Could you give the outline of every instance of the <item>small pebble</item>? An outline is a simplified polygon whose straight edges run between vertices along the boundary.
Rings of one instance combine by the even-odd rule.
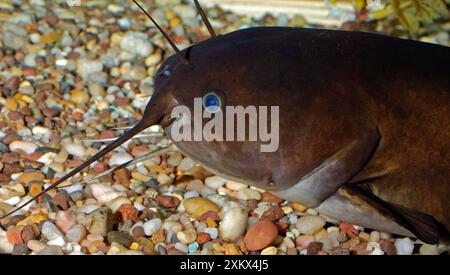
[[[414,245],[412,241],[408,238],[399,238],[401,239],[396,239],[395,243],[395,247],[397,252],[397,255],[412,255],[413,249],[414,251]]]
[[[239,207],[231,209],[227,212],[225,214],[222,221],[220,222],[219,229],[220,235],[224,240],[228,240],[233,241],[244,233],[247,226],[248,216],[247,211]]]
[[[219,206],[210,200],[209,200],[205,198],[190,198],[183,201],[183,205],[187,213],[194,215],[195,217],[199,217],[203,215],[205,213],[209,211],[220,212],[220,210]]]
[[[322,229],[326,222],[324,218],[320,216],[315,216],[309,215],[307,216],[301,217],[298,221],[296,225],[297,230],[301,233],[307,235],[311,235]]]
[[[154,233],[160,230],[162,223],[161,219],[157,218],[155,218],[144,223],[143,226],[145,234],[145,235],[150,236]]]
[[[177,236],[178,240],[184,244],[190,244],[196,241],[197,235],[196,230],[192,229],[189,230],[183,231],[178,232],[176,236]]]
[[[269,221],[260,221],[251,227],[246,233],[244,238],[244,242],[246,247],[249,251],[257,251],[263,249],[272,244],[275,240],[278,234],[278,230],[275,224]]]
[[[63,237],[63,235],[56,226],[56,225],[48,221],[43,223],[41,231],[43,235],[44,235],[46,239],[51,241],[60,237]]]
[[[22,141],[17,140],[10,143],[9,146],[10,151],[15,152],[22,152],[26,154],[30,154],[34,152],[38,147],[36,144],[30,142]]]
[[[68,241],[80,243],[86,236],[87,235],[87,231],[85,227],[84,226],[80,224],[76,224],[66,233],[66,237]]]

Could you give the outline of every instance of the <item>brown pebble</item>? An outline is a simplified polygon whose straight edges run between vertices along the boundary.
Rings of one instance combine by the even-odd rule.
[[[251,209],[255,209],[257,207],[258,203],[258,201],[253,199],[247,201],[247,206]]]
[[[57,16],[53,15],[48,15],[44,17],[44,19],[50,27],[52,27],[58,23],[59,19]]]
[[[74,168],[79,166],[83,163],[85,162],[82,160],[77,159],[75,160],[71,160],[67,161],[67,166],[70,168]]]
[[[102,130],[100,134],[99,139],[111,139],[116,137],[115,131],[111,130]]]
[[[144,237],[145,237],[145,232],[143,227],[141,226],[135,226],[132,230],[132,234],[135,238]]]
[[[65,209],[69,208],[69,203],[68,198],[65,194],[61,193],[57,193],[52,199],[52,202],[59,206],[60,207],[64,210],[67,210]]]
[[[123,98],[119,97],[116,97],[115,100],[115,104],[118,106],[128,106],[130,103],[128,98],[127,97]]]
[[[9,78],[6,82],[3,88],[3,89],[8,91],[10,94],[10,95],[14,94],[17,90],[19,86],[20,82],[20,77],[16,76],[12,76],[14,77]]]
[[[169,208],[173,208],[178,206],[180,202],[180,200],[176,197],[170,196],[158,195],[156,198],[157,201],[159,205]]]
[[[10,177],[2,173],[0,173],[0,182],[8,182],[10,181]]]
[[[319,242],[312,242],[308,245],[307,250],[307,255],[317,255],[320,250],[321,252],[322,246],[323,248],[323,243]]]
[[[80,250],[81,252],[85,254],[89,254],[89,251],[87,247],[86,246],[82,246]]]
[[[265,248],[273,243],[277,237],[278,231],[276,225],[270,221],[266,220],[262,220],[251,227],[247,232],[244,237],[244,241],[246,248],[250,251],[257,251]]]
[[[4,166],[2,173],[8,176],[9,176],[16,173],[23,172],[24,170],[24,168],[17,164],[11,164],[5,163]]]
[[[396,249],[394,244],[393,241],[387,240],[381,240],[380,242],[380,246],[381,250],[385,252],[387,256],[388,255],[396,255]]]
[[[26,255],[28,254],[30,250],[28,248],[26,244],[22,243],[20,244],[16,244],[14,245],[12,255]]]
[[[101,162],[97,163],[93,168],[93,171],[97,173],[101,173],[106,171],[107,169],[108,171],[108,166],[107,164],[103,162]]]
[[[150,152],[150,150],[147,145],[137,145],[139,146],[134,146],[131,150],[131,155],[134,157],[139,157],[149,152]]]
[[[6,144],[4,145],[8,145],[12,142],[18,140],[22,140],[22,138],[20,136],[13,132],[10,132],[6,134],[2,139],[2,143]]]
[[[262,216],[261,219],[264,220],[275,221],[283,217],[284,215],[284,213],[282,209],[277,205],[270,207],[269,210],[265,211]]]
[[[76,111],[72,113],[72,118],[76,121],[82,121],[84,116],[83,113]]]
[[[211,238],[209,234],[207,233],[202,233],[204,232],[197,234],[197,244],[198,242],[201,246],[202,245],[207,242],[211,240]]]
[[[19,163],[19,162],[21,158],[20,154],[16,152],[7,152],[1,157],[1,161],[2,163],[6,163],[10,164]]]
[[[34,76],[38,74],[38,72],[35,68],[27,67],[26,68],[22,68],[22,75],[25,77]]]
[[[208,211],[202,214],[199,218],[200,221],[205,221],[209,218],[215,221],[220,221],[220,217],[219,217],[218,213],[212,210],[211,210],[209,211]]]
[[[131,174],[129,170],[125,168],[121,169],[120,169],[114,172],[113,176],[114,182],[125,186],[129,186],[130,184],[130,182]]]
[[[22,228],[21,235],[24,242],[26,243],[30,240],[34,239],[36,237],[36,233],[32,225],[27,225]]]
[[[42,110],[41,110],[44,115],[44,116],[49,117],[54,117],[58,115],[59,113],[59,111],[55,108],[49,108],[45,107],[47,108],[42,108]]]
[[[28,160],[33,161],[37,161],[43,154],[44,156],[44,153],[39,151],[36,151],[26,156]]]
[[[295,248],[288,248],[287,251],[287,255],[298,255],[298,250]]]
[[[15,111],[10,111],[8,114],[8,119],[12,121],[22,120],[20,119],[22,119],[22,115],[19,112]]]

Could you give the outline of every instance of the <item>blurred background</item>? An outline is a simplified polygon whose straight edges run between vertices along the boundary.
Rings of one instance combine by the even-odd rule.
[[[377,32],[402,37],[417,38],[424,41],[435,42],[448,45],[450,26],[448,9],[450,1],[446,0],[241,0],[203,0],[204,5],[211,7],[217,5],[225,10],[256,19],[250,24],[279,25],[286,25],[308,27],[331,28]]]

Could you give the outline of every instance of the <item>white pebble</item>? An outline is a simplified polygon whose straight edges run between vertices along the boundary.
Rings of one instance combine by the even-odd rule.
[[[6,236],[0,236],[0,253],[2,253],[11,254],[13,251],[14,245],[10,243],[9,242]]]
[[[135,208],[139,211],[144,211],[142,210],[146,209],[146,207],[140,203],[136,201],[135,201],[133,205],[134,205]]]
[[[88,80],[95,80],[93,79],[92,79],[96,74],[103,71],[103,63],[100,61],[96,60],[92,60],[81,58],[83,59],[78,60],[77,68],[77,72],[83,79]]]
[[[370,254],[371,255],[384,255],[384,251],[379,248],[375,248]]]
[[[48,221],[46,221],[42,226],[41,232],[46,238],[48,241],[54,240],[60,237],[63,237],[63,235],[56,226],[52,223]]]
[[[74,185],[67,186],[64,190],[69,194],[79,191],[83,190],[83,188],[84,188],[82,184],[72,184]]]
[[[124,35],[120,43],[120,46],[122,50],[138,55],[142,57],[146,57],[151,54],[153,50],[153,46],[152,45],[149,41],[148,39],[148,35],[138,32],[127,32],[125,36]]]
[[[229,181],[226,183],[226,187],[231,190],[236,191],[238,191],[244,189],[248,187],[248,185],[234,181]]]
[[[194,190],[190,191],[189,191],[184,194],[184,199],[190,199],[188,198],[198,197],[200,196],[198,192]]]
[[[148,221],[143,224],[145,235],[150,236],[154,233],[160,230],[162,223],[161,219],[157,218],[155,218],[153,219]]]
[[[31,42],[34,44],[36,44],[40,42],[40,34],[38,33],[31,33],[29,37]]]
[[[51,240],[47,242],[47,245],[54,245],[58,246],[63,247],[66,243],[63,237],[58,237],[55,239]]]
[[[196,165],[195,161],[189,158],[184,158],[179,165],[178,168],[180,171],[187,172],[193,169]]]
[[[133,157],[127,153],[125,152],[116,152],[118,153],[114,153],[109,160],[109,164],[112,168],[112,166],[120,165],[126,162],[133,160]]]
[[[112,187],[102,184],[92,184],[90,185],[92,192],[93,196],[101,203],[107,203],[116,198],[121,196],[121,195],[125,196],[126,195],[115,191]]]
[[[402,238],[400,239],[396,239],[395,244],[397,255],[411,255],[413,251],[414,247],[413,242],[408,238]]]
[[[239,207],[240,208],[234,208],[226,212],[223,219],[220,223],[219,228],[220,236],[224,239],[234,240],[245,232],[246,226],[247,228],[248,215],[247,211]]]
[[[68,144],[64,144],[63,147],[68,153],[76,157],[82,158],[83,157],[86,155],[86,150],[84,146],[82,144],[78,143],[66,143]]]
[[[79,211],[80,212],[87,214],[89,214],[98,209],[99,207],[100,209],[100,206],[95,204],[90,204],[86,205],[80,208]]]
[[[216,190],[223,186],[227,181],[227,180],[218,176],[216,176],[206,177],[205,182],[206,186],[207,186],[215,190]]]
[[[29,142],[16,140],[10,143],[9,146],[10,151],[15,152],[23,152],[27,154],[30,154],[34,152],[39,147],[33,143]]]
[[[219,233],[217,229],[217,228],[212,227],[208,227],[203,230],[204,233],[208,233],[213,240],[217,238]]]
[[[21,200],[19,196],[16,196],[12,197],[4,201],[3,202],[7,204],[12,205],[14,206],[18,204]]]

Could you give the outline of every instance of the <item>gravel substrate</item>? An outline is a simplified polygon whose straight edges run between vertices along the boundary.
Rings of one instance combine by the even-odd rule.
[[[166,137],[148,135],[128,142],[69,181],[71,185],[50,192],[14,216],[1,221],[0,238],[0,253],[50,255],[69,254],[204,254],[324,255],[371,254],[446,254],[447,246],[428,245],[416,240],[369,230],[330,219],[297,203],[285,201],[265,191],[215,176],[178,152],[166,154],[125,168],[86,184],[79,183],[112,167],[131,160],[170,142]],[[112,139],[124,132],[116,127],[131,126],[139,119],[153,91],[153,75],[160,62],[173,53],[155,28],[128,0],[113,5],[110,1],[82,1],[81,7],[69,7],[61,0],[47,6],[40,0],[0,2],[0,215],[9,212],[97,152],[106,143],[85,140]],[[209,37],[193,5],[183,4],[181,0],[156,0],[151,10],[157,21],[171,32],[171,36],[181,48]],[[256,20],[241,17],[213,8],[208,13],[218,33],[226,33],[250,25],[275,25],[302,26],[306,23],[300,17],[275,19],[269,16]]]

